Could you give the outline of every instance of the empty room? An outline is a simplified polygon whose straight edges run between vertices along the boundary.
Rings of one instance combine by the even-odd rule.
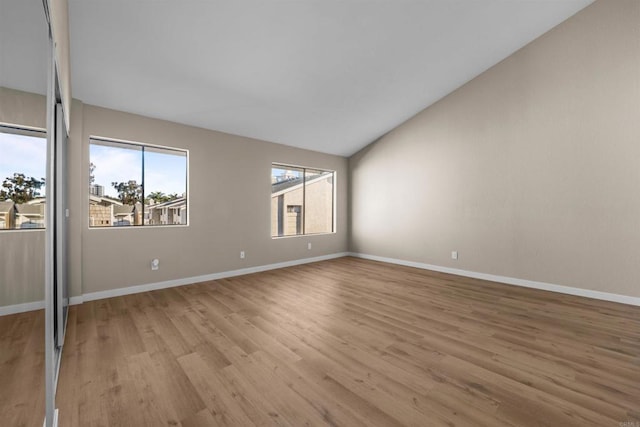
[[[374,0],[170,1],[0,0],[0,426],[21,426],[579,426],[640,427],[640,0]]]

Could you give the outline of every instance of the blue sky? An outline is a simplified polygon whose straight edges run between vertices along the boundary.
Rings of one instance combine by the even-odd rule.
[[[91,144],[90,149],[90,160],[96,167],[94,171],[95,183],[104,186],[105,195],[117,197],[117,193],[110,183],[115,182],[124,182],[132,180],[142,183],[142,152],[138,150],[111,147]],[[182,156],[148,151],[145,154],[145,195],[158,190],[166,194],[175,193],[181,196],[186,190],[186,157]]]
[[[6,177],[12,177],[14,173],[23,173],[28,177],[33,177],[39,179],[44,178],[46,174],[46,138],[42,137],[26,136],[0,132],[0,184]],[[41,194],[45,195],[42,187]]]
[[[301,170],[291,169],[284,169],[272,167],[272,177],[276,177],[277,178],[281,177],[286,174],[294,177],[298,178],[302,176],[302,172]]]
[[[292,167],[288,169],[280,168],[276,167],[272,167],[272,177],[279,178],[286,175],[291,177],[298,178],[302,177],[302,169],[300,168]],[[318,174],[326,172],[324,171],[312,169],[306,169],[306,174],[307,178]]]
[[[44,178],[46,174],[46,138],[13,134],[0,132],[0,183],[15,173],[23,173],[27,176],[38,178]],[[91,144],[90,152],[91,160],[96,166],[94,173],[96,179],[95,183],[105,186],[105,194],[116,197],[117,195],[110,182],[119,182],[131,180],[141,182],[142,164],[140,151],[95,145]],[[181,196],[186,190],[186,157],[182,155],[174,155],[167,153],[148,151],[145,154],[145,192],[160,191],[166,194],[176,193]]]

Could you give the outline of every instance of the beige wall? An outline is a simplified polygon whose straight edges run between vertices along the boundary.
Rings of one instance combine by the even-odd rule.
[[[588,8],[420,114],[350,159],[351,189],[351,246],[354,251],[639,297],[637,266],[640,262],[640,101],[640,2],[633,0],[599,0]],[[345,251],[347,247],[347,161],[342,158],[98,108],[73,101],[69,147],[69,250],[71,295],[194,276]],[[88,139],[90,134],[190,149],[190,227],[88,229]],[[270,170],[272,161],[337,170],[337,234],[280,239],[270,239]],[[12,247],[12,253],[0,252],[1,305],[41,300],[43,231],[0,233],[0,248]],[[45,127],[45,103],[43,97],[0,88],[0,122]],[[148,262],[153,258],[160,258],[160,270],[152,273]],[[458,262],[449,259],[451,249],[461,252]],[[239,260],[239,250],[246,250],[247,259]],[[313,251],[305,249],[308,241],[313,242]]]
[[[87,293],[184,278],[347,251],[347,179],[337,180],[337,234],[295,237],[290,239],[270,239],[271,163],[282,162],[336,170],[338,177],[347,177],[347,159],[333,156],[191,127],[86,105],[75,99],[72,105],[72,122],[68,144],[68,206],[70,210],[68,237],[70,295],[77,296]],[[190,225],[186,227],[88,229],[88,173],[90,135],[143,142],[186,149],[190,150],[190,192],[189,207]],[[43,300],[44,231],[0,232],[0,306]],[[45,127],[45,97],[0,88],[0,121],[17,125]],[[151,272],[150,260],[160,258],[160,270]],[[243,249],[247,257],[241,261],[238,253]],[[313,242],[311,251],[307,250],[307,242]]]
[[[640,297],[640,70],[640,2],[636,0],[600,0],[350,158],[351,206],[351,249],[356,252],[625,295]],[[451,250],[459,250],[459,261],[450,260]]]
[[[0,87],[0,123],[11,124],[46,129],[46,100],[45,96],[15,90],[2,87]]]
[[[44,300],[44,230],[14,231],[0,231],[0,307]],[[0,122],[29,127],[46,128],[46,102],[45,97],[0,87]]]
[[[347,251],[347,159],[339,157],[177,124],[86,105],[82,109],[82,142],[73,141],[74,147],[82,145],[81,171],[76,170],[72,182],[88,183],[89,136],[98,136],[189,149],[189,227],[140,228],[128,227],[105,229],[88,229],[88,188],[79,188],[73,192],[81,195],[80,206],[73,206],[74,211],[81,210],[81,226],[82,292],[87,293],[184,278]],[[337,171],[337,232],[333,234],[271,239],[271,166],[273,162],[302,165]],[[154,257],[160,259],[160,269],[152,272],[149,264]],[[246,260],[239,259],[240,250],[246,251]],[[78,122],[77,113],[72,120],[72,127]],[[307,242],[312,242],[312,250],[307,250]]]
[[[44,300],[44,262],[45,234],[43,230],[36,231],[0,231],[0,307]]]

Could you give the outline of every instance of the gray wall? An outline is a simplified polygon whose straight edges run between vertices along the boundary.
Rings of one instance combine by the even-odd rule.
[[[640,2],[633,0],[600,0],[351,158],[351,249],[358,252],[640,297],[637,268],[640,263],[640,56]],[[104,109],[73,102],[69,147],[69,240],[70,282],[72,295],[201,275],[345,251],[347,247],[347,165],[346,159]],[[88,229],[88,139],[90,134],[190,149],[191,221],[190,227],[93,230]],[[269,202],[271,161],[337,170],[338,190],[337,234],[271,240]],[[0,233],[0,306],[43,300],[43,231]],[[0,122],[45,127],[44,97],[0,88]],[[152,273],[148,264],[155,256],[161,260],[161,270]],[[451,249],[460,251],[459,261],[450,260]],[[245,261],[238,258],[240,249],[248,252]],[[305,248],[308,241],[314,243],[312,252]]]
[[[188,149],[190,157],[190,191],[189,195],[190,225],[186,227],[88,229],[88,193],[85,187],[72,190],[80,196],[71,210],[80,213],[80,223],[75,216],[73,230],[80,230],[82,292],[86,293],[215,273],[342,252],[348,249],[347,216],[347,159],[339,157],[177,124],[91,106],[83,105],[81,113],[73,109],[72,128],[80,121],[77,115],[82,115],[82,141],[73,140],[74,149],[81,145],[83,167],[74,171],[75,175],[71,181],[88,182],[89,136],[99,136]],[[333,234],[275,239],[270,238],[271,162],[276,162],[337,170],[337,232]],[[154,258],[160,259],[160,270],[151,272],[150,261]],[[246,260],[239,259],[240,250],[246,251]],[[312,250],[307,250],[307,242],[312,242]],[[79,262],[75,253],[73,262]]]
[[[339,157],[172,123],[86,105],[75,99],[72,104],[68,160],[69,210],[69,278],[72,297],[93,292],[210,274],[244,268],[344,252],[348,249],[347,216],[347,159]],[[190,149],[190,226],[184,227],[88,229],[88,181],[89,139],[91,135]],[[278,162],[337,170],[337,225],[335,234],[274,239],[270,237],[271,162]],[[0,306],[43,300],[44,231],[17,232],[0,232]],[[45,105],[43,97],[0,88],[0,122],[30,126],[45,127]],[[160,258],[160,270],[151,272],[150,260]],[[240,250],[247,252],[244,261],[239,258]],[[312,250],[307,249],[307,242],[312,242]]]
[[[640,2],[636,0],[599,0],[562,24],[378,140],[350,158],[351,251],[441,266],[640,297],[640,58]],[[459,261],[451,260],[451,250],[459,250]]]
[[[44,300],[44,252],[45,246],[43,230],[31,230],[11,231],[5,230],[0,232],[0,307],[11,305]],[[30,127],[46,128],[46,100],[44,96],[36,95],[0,87],[0,122]]]

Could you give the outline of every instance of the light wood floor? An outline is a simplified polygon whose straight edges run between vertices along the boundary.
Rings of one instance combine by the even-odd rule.
[[[92,302],[71,308],[57,399],[63,426],[117,426],[312,425],[373,426],[411,425],[620,426],[624,421],[640,422],[640,308],[498,284],[352,258],[340,259],[188,286]]]
[[[13,427],[20,426],[42,426],[45,414],[44,363],[44,309],[15,315],[0,316],[0,425]]]

